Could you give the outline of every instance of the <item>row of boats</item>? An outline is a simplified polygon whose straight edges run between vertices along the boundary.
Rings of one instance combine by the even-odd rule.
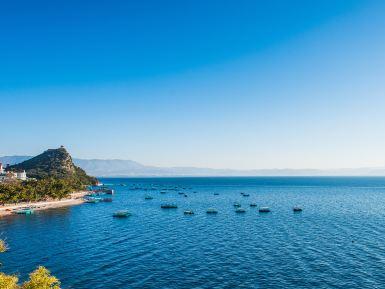
[[[128,211],[121,210],[121,211],[114,212],[113,217],[119,218],[123,218],[131,216],[132,214]],[[234,203],[235,211],[235,213],[239,213],[240,214],[245,213],[248,211],[246,209],[241,207],[239,203]],[[175,204],[171,203],[166,203],[161,205],[162,210],[163,209],[176,209],[179,207]],[[258,209],[259,213],[267,213],[271,212],[270,208],[268,207],[261,207]],[[212,215],[218,214],[218,210],[214,208],[209,208],[206,210],[206,214],[214,214]],[[298,206],[294,206],[296,207],[293,207],[293,212],[297,213],[302,212],[302,208]],[[183,215],[193,215],[196,213],[192,210],[185,210]],[[250,207],[254,207],[258,206],[254,203],[250,203]]]
[[[246,213],[246,209],[241,207],[241,203],[236,202],[232,205],[235,207],[235,212],[238,213]],[[162,204],[161,207],[163,209],[177,209],[178,207],[176,204],[168,203],[164,204]],[[267,213],[271,212],[270,208],[268,207],[259,207],[258,211],[261,213]],[[214,208],[208,208],[206,211],[207,214],[217,214],[218,210]],[[293,212],[301,212],[303,211],[302,207],[298,206],[293,207]],[[183,212],[185,213],[183,214],[190,215],[195,213],[191,210],[187,210]],[[257,207],[257,203],[252,203],[251,202],[250,207]]]
[[[114,194],[113,190],[104,187],[100,189],[85,197],[85,202],[89,203],[108,202],[112,202],[112,198],[100,197],[99,198],[99,194]],[[128,217],[132,215],[129,211],[125,210],[120,210],[113,213],[113,218],[124,218]],[[235,213],[239,213],[240,214],[248,212],[239,202],[234,202],[233,205],[235,209]],[[174,203],[161,203],[161,209],[177,209],[178,205]],[[270,213],[271,209],[268,207],[259,207],[258,209],[259,213]],[[206,210],[206,214],[218,214],[218,210],[215,208],[209,208]],[[297,213],[303,211],[302,207],[296,206],[292,208],[293,212]],[[189,209],[184,211],[184,215],[194,215],[195,213],[193,210]],[[155,199],[150,195],[145,195],[144,198],[146,200],[150,200]],[[258,207],[257,203],[251,203],[248,205],[252,208]],[[242,192],[243,193],[239,193],[244,197],[249,197],[251,194]],[[183,192],[178,192],[178,194],[187,197],[188,195]],[[160,190],[160,194],[164,194],[168,192],[165,190]],[[220,194],[214,191],[214,195],[218,195]]]
[[[240,195],[244,197],[248,197],[251,195],[248,193],[241,192]],[[188,197],[187,193],[183,192],[178,192],[178,194],[184,196],[184,197]],[[147,199],[152,199],[154,198],[148,195],[144,198]],[[162,194],[166,194],[168,192],[163,190],[159,192]],[[214,196],[218,196],[219,194],[218,192],[214,192],[213,194]],[[193,193],[197,193],[195,190]]]

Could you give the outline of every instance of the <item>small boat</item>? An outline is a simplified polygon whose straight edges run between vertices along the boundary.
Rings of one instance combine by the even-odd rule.
[[[166,191],[160,191],[161,194],[166,194]]]
[[[243,208],[238,208],[234,211],[237,213],[246,213],[246,210]]]
[[[172,204],[166,203],[168,204],[162,204],[161,207],[163,209],[177,209],[177,205],[176,204]]]
[[[101,202],[111,202],[114,200],[111,198],[103,198],[102,197]]]
[[[270,212],[270,208],[268,207],[260,207],[259,210],[260,213],[266,213]]]
[[[257,207],[257,204],[255,203],[250,203],[250,207]]]
[[[216,214],[219,212],[214,208],[208,208],[206,212],[208,214]]]
[[[241,204],[238,202],[234,202],[233,206],[236,207],[241,207]]]
[[[181,192],[177,193],[180,195],[184,195],[186,193]]]
[[[94,191],[94,193],[111,194],[111,195],[114,194],[114,190],[112,189],[107,188],[109,187],[103,186],[98,189]]]
[[[154,198],[151,196],[147,195],[143,198],[145,198],[145,200],[151,200]]]
[[[127,211],[123,210],[119,211],[118,211],[114,213],[113,212],[113,217],[118,218],[123,218],[131,216],[131,213]]]
[[[84,198],[84,201],[87,203],[98,203],[101,199],[102,198],[91,197],[87,197],[89,198]]]
[[[31,208],[22,208],[13,212],[15,212],[15,214],[18,214],[29,215],[34,213],[34,210]]]
[[[185,210],[184,213],[184,215],[194,215],[194,211],[190,210]]]
[[[295,207],[293,207],[293,212],[302,212],[303,210],[301,207],[297,206]]]
[[[251,195],[247,193],[243,193],[242,196],[245,197],[249,197]]]
[[[220,194],[218,193],[214,193],[215,196],[218,196]]]

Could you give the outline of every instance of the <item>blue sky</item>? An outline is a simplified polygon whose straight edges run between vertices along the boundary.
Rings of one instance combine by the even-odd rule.
[[[66,146],[74,156],[86,158],[112,158],[131,159],[147,164],[166,166],[196,166],[220,168],[327,168],[377,166],[385,166],[385,2],[377,0],[261,1],[252,0],[230,1],[224,0],[166,1],[15,1],[0,4],[0,104],[4,123],[1,132],[0,155],[21,154],[35,154],[49,147]]]

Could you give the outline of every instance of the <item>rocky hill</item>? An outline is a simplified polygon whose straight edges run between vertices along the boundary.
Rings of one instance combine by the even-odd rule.
[[[80,182],[83,184],[91,184],[96,183],[96,179],[94,177],[88,176],[84,170],[74,165],[72,158],[64,147],[61,147],[57,149],[49,149],[41,154],[17,164],[11,166],[7,168],[7,170],[18,171],[26,170],[28,177],[39,179],[49,178],[68,179],[72,179]]]

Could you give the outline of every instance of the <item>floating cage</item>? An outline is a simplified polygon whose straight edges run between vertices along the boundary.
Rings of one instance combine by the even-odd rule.
[[[177,205],[175,204],[168,203],[166,204],[162,204],[161,207],[163,209],[177,209]]]
[[[216,214],[219,212],[214,208],[210,208],[208,209],[207,209],[206,213],[209,214]]]
[[[131,213],[127,211],[118,211],[114,213],[113,216],[113,217],[118,218],[123,218],[131,216]]]
[[[270,208],[268,207],[261,207],[260,209],[259,207],[259,212],[262,213],[269,213],[270,212]]]

